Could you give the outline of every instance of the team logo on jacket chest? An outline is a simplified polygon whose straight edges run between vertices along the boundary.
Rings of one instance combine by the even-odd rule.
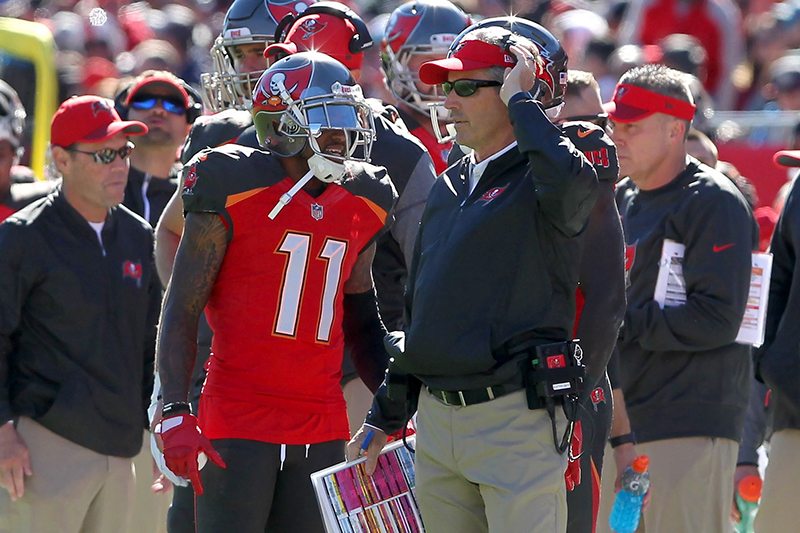
[[[137,288],[141,288],[141,282],[143,274],[142,266],[140,262],[134,262],[129,260],[123,261],[122,270],[122,276],[123,280],[127,278],[134,280],[136,284]]]
[[[490,189],[483,194],[478,200],[483,202],[488,203],[492,201],[504,193],[508,186],[502,187],[495,187]]]
[[[324,215],[324,211],[322,205],[315,203],[311,203],[311,215],[313,219],[318,221],[322,219]]]

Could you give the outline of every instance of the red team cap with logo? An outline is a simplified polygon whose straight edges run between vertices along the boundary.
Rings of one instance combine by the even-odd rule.
[[[144,123],[137,121],[123,121],[114,108],[113,102],[105,98],[90,95],[72,97],[61,104],[53,117],[51,124],[51,144],[62,147],[67,147],[77,143],[95,143],[102,142],[120,133],[124,133],[131,136],[136,136],[146,134],[148,129]]]
[[[264,50],[264,56],[268,59],[278,59],[298,52],[309,51],[317,51],[330,56],[342,63],[351,71],[360,69],[363,61],[363,51],[350,52],[350,44],[352,39],[358,32],[355,26],[349,21],[333,15],[322,13],[315,13],[309,15],[301,16],[292,25],[286,34],[284,42],[271,44]]]
[[[627,84],[618,84],[611,102],[604,104],[604,108],[613,122],[626,123],[639,121],[657,113],[669,115],[680,119],[689,121],[694,117],[696,106],[688,102],[658,93],[638,86]]]
[[[497,66],[502,67],[513,67],[516,63],[516,58],[509,52],[498,46],[474,39],[464,41],[450,56],[445,59],[427,62],[421,66],[419,74],[421,82],[431,85],[440,84],[448,80],[448,73],[453,72],[479,70]]]
[[[148,86],[158,86],[166,88],[171,91],[181,99],[185,108],[190,108],[193,102],[185,88],[183,87],[178,79],[172,76],[164,74],[156,74],[144,78],[139,81],[129,90],[125,100],[125,105],[129,106],[136,95],[142,89]]]

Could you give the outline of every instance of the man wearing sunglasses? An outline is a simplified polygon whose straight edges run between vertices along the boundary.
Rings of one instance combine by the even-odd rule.
[[[565,531],[567,518],[564,473],[567,460],[554,438],[553,424],[558,428],[558,441],[568,422],[558,405],[550,412],[528,399],[522,378],[528,349],[572,338],[581,234],[597,195],[596,171],[546,115],[538,97],[540,64],[537,47],[527,39],[515,39],[503,28],[482,28],[470,31],[443,59],[423,64],[419,78],[427,84],[442,84],[447,97],[444,103],[455,123],[456,141],[474,150],[441,176],[433,186],[422,220],[408,284],[404,351],[396,353],[386,383],[395,384],[401,372],[422,383],[418,400],[416,465],[417,497],[427,531],[434,533],[456,531]],[[357,455],[369,431],[373,436],[367,447],[367,471],[373,472],[386,435],[396,430],[407,416],[406,401],[380,387],[363,429],[347,445],[350,458]]]
[[[153,232],[145,221],[121,205],[126,184],[131,150],[130,136],[146,134],[147,128],[142,122],[122,121],[109,100],[90,95],[65,100],[56,112],[51,125],[52,158],[64,181],[53,193],[9,217],[0,227],[0,419],[0,485],[0,530],[20,532],[51,531],[126,531],[132,509],[134,482],[131,458],[139,452],[153,375],[155,332],[161,292],[152,260]]]
[[[192,120],[196,118],[202,106],[193,95],[194,91],[181,79],[166,71],[147,71],[134,79],[118,98],[120,114],[132,120],[140,121],[148,126],[148,133],[137,139],[137,149],[131,156],[131,165],[125,197],[124,205],[144,218],[154,227],[169,200],[177,188],[180,168],[177,164],[178,152],[187,137]]]

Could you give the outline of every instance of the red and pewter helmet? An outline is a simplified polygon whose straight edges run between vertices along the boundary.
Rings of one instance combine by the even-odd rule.
[[[315,52],[298,52],[275,62],[262,75],[253,91],[253,103],[251,111],[259,142],[265,148],[279,156],[286,157],[297,155],[306,145],[310,146],[315,154],[335,161],[360,160],[368,162],[375,131],[372,115],[360,88],[344,65],[327,55]],[[345,130],[346,145],[342,153],[328,153],[321,150],[316,140],[324,130]]]
[[[281,20],[275,33],[274,44],[270,45],[264,55],[269,58],[278,58],[301,51],[317,51],[330,56],[342,63],[352,71],[362,67],[364,51],[373,45],[369,30],[366,24],[356,12],[340,2],[324,0],[310,6],[303,12],[295,16],[288,16]]]
[[[419,80],[418,72],[409,67],[409,61],[416,54],[439,54],[444,57],[457,35],[469,27],[472,22],[469,15],[447,0],[416,0],[404,4],[394,10],[391,14],[381,41],[381,61],[388,88],[397,99],[405,102],[414,109],[424,114],[429,114],[427,103],[444,101],[445,96],[437,85],[431,94],[422,93],[416,84]]]
[[[253,87],[264,71],[236,72],[230,48],[234,46],[257,43],[266,46],[271,43],[279,22],[287,15],[302,13],[315,0],[234,0],[226,13],[221,34],[217,38],[210,51],[214,68],[213,72],[201,74],[201,80],[205,105],[214,112],[226,109],[249,109],[251,95]]]
[[[539,75],[540,84],[538,98],[544,108],[549,109],[563,105],[567,84],[567,67],[568,57],[560,43],[553,34],[541,25],[523,18],[510,16],[485,19],[467,29],[458,36],[450,48],[450,53],[457,49],[460,42],[468,33],[481,28],[496,27],[504,28],[512,34],[528,39],[536,45],[544,62],[543,71]]]

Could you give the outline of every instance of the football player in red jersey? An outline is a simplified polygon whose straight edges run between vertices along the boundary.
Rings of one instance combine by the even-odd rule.
[[[433,160],[437,174],[442,173],[447,167],[448,152],[453,142],[439,143],[434,134],[427,103],[438,102],[443,104],[445,97],[438,87],[426,85],[419,80],[419,67],[425,62],[444,58],[455,37],[472,24],[470,17],[461,9],[448,0],[413,0],[398,7],[391,14],[381,41],[381,61],[387,87],[395,98],[401,117],[411,131],[425,146]]]
[[[404,292],[417,232],[426,200],[436,178],[432,160],[419,140],[410,133],[394,107],[384,105],[381,101],[371,98],[368,101],[376,128],[376,137],[370,156],[373,164],[385,167],[399,195],[393,227],[377,241],[373,272],[381,317],[387,328],[392,331],[402,329],[404,316]],[[366,23],[353,10],[337,1],[321,0],[293,19],[284,19],[276,31],[275,42],[267,47],[264,55],[273,58],[302,51],[314,50],[326,54],[343,63],[350,71],[356,81],[360,80],[365,50],[373,45]],[[342,383],[347,404],[351,431],[355,432],[360,426],[372,400],[372,391],[360,380],[352,365],[350,355],[346,351],[344,363]]]
[[[389,224],[396,195],[384,169],[356,161],[357,152],[368,158],[375,129],[360,90],[344,65],[324,55],[308,51],[279,60],[263,74],[254,90],[252,114],[260,142],[270,153],[233,144],[201,152],[186,166],[183,196],[187,217],[162,315],[158,352],[158,368],[165,403],[159,429],[167,467],[178,476],[190,479],[197,494],[198,531],[322,531],[309,474],[341,460],[349,431],[340,381],[343,346],[349,344],[361,377],[373,385],[382,379],[385,362],[382,325],[378,315],[370,270],[376,239]],[[207,378],[200,400],[199,419],[191,414],[188,401],[198,318],[205,305],[214,336]],[[200,473],[197,464],[202,453],[211,461]]]

